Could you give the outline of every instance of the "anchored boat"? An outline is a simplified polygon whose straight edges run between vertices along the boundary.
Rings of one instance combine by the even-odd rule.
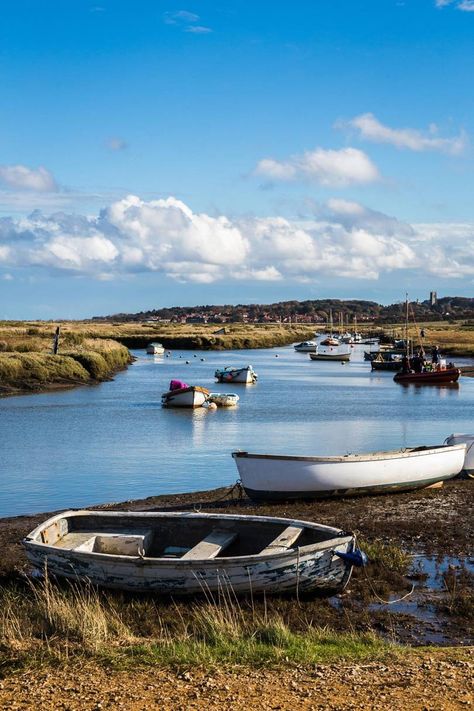
[[[217,369],[215,372],[215,377],[218,382],[252,384],[256,382],[258,377],[251,365],[239,368],[231,367],[227,367],[223,369]]]
[[[232,393],[225,393],[211,392],[208,396],[207,401],[211,403],[215,403],[219,407],[232,407],[237,405],[239,400],[239,395]]]
[[[317,342],[315,341],[306,341],[295,345],[294,347],[295,351],[300,352],[316,352],[317,346]]]
[[[206,401],[210,391],[205,388],[200,386],[189,385],[179,380],[171,380],[169,390],[162,394],[162,407],[169,407],[196,408],[202,406]]]
[[[395,374],[394,381],[401,384],[432,384],[436,385],[441,384],[448,384],[457,382],[461,374],[461,370],[453,366],[449,367],[436,367],[430,370],[425,370],[421,372],[415,372],[411,371],[407,372],[400,371]]]
[[[244,489],[250,498],[258,500],[284,500],[308,498],[320,498],[394,492],[426,487],[457,475],[463,468],[466,444],[409,448],[392,451],[324,457],[286,456],[232,452]]]
[[[83,579],[100,586],[133,591],[173,594],[218,593],[227,588],[236,593],[270,593],[319,591],[329,593],[341,591],[349,580],[353,565],[363,560],[356,548],[355,536],[339,529],[315,523],[290,519],[252,516],[178,512],[151,512],[67,511],[52,517],[32,531],[23,541],[28,558],[37,569],[43,570],[47,564],[48,574],[74,579]]]
[[[155,342],[151,342],[153,343],[148,344],[146,348],[146,352],[147,354],[158,355],[164,354],[165,350],[165,349],[161,343]]]
[[[311,359],[317,361],[317,360],[346,362],[350,360],[351,354],[351,350],[345,345],[340,344],[338,340],[333,338],[328,338],[321,342],[317,347],[316,353],[310,352],[309,355]]]

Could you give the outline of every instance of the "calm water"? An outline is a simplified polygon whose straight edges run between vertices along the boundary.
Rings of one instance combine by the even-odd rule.
[[[144,355],[144,351],[136,351],[137,362],[112,382],[58,393],[0,399],[0,517],[171,493],[205,489],[235,483],[238,474],[230,454],[233,449],[275,453],[310,454],[335,454],[442,442],[452,432],[471,432],[474,428],[474,378],[464,378],[458,387],[403,387],[393,383],[391,373],[370,374],[370,365],[362,360],[363,347],[358,347],[350,364],[311,362],[307,354],[295,353],[292,347],[265,350],[213,353],[174,352],[171,358]],[[241,398],[238,408],[213,411],[161,409],[160,396],[173,376],[218,391],[237,391]],[[215,385],[213,375],[216,366],[252,364],[260,377],[256,386]]]

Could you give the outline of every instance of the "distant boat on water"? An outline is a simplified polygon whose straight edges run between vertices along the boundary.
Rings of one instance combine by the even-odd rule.
[[[311,360],[320,361],[333,361],[346,362],[350,360],[351,354],[350,348],[345,344],[341,344],[337,338],[329,337],[319,343],[315,352],[310,352],[309,355]]]
[[[258,377],[251,365],[239,368],[233,367],[227,367],[223,369],[217,369],[215,372],[215,377],[218,382],[229,383],[235,383],[252,384],[256,382]]]
[[[193,408],[201,407],[206,401],[210,393],[206,388],[200,386],[190,385],[178,380],[171,380],[169,391],[162,394],[162,407]]]
[[[294,347],[295,351],[302,352],[316,352],[317,346],[318,345],[316,341],[306,341],[295,345]]]
[[[155,342],[151,342],[153,343],[148,344],[146,348],[146,353],[149,354],[156,355],[160,355],[165,353],[165,349],[161,343]]]
[[[210,392],[208,396],[207,401],[211,403],[215,403],[219,407],[233,407],[237,405],[239,401],[239,395],[232,393],[226,393]]]
[[[394,381],[400,384],[416,384],[420,385],[427,384],[427,385],[432,384],[434,385],[456,383],[461,375],[461,370],[453,366],[451,367],[440,367],[435,369],[427,370],[420,372],[404,372],[401,370],[395,374]]]

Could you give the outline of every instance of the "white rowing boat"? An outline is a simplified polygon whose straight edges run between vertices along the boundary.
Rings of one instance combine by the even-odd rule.
[[[215,403],[219,407],[232,407],[237,405],[240,398],[237,394],[233,393],[225,393],[211,392],[208,397],[207,401],[211,403]]]
[[[291,519],[235,515],[171,512],[151,512],[68,511],[53,516],[30,533],[23,542],[29,559],[35,568],[41,571],[47,566],[48,574],[75,579],[83,579],[104,587],[169,594],[217,593],[227,587],[236,593],[272,593],[316,590],[331,593],[342,590],[349,580],[353,565],[358,559],[354,535],[329,526]]]
[[[283,500],[394,492],[426,487],[457,475],[463,469],[466,447],[465,443],[449,446],[417,447],[384,452],[325,457],[286,456],[232,452],[246,493],[253,499],[268,500]]]
[[[217,369],[215,372],[215,377],[218,382],[229,383],[235,383],[252,384],[256,382],[258,377],[251,365],[239,368],[231,367],[230,366],[223,369]]]
[[[185,386],[187,387],[172,389],[162,394],[162,406],[166,407],[194,408],[201,407],[206,401],[210,391],[205,388],[200,386]]]
[[[351,356],[351,349],[345,344],[340,344],[338,340],[330,337],[319,343],[315,352],[310,352],[310,356],[311,360],[320,361],[331,361],[340,362],[349,361]]]

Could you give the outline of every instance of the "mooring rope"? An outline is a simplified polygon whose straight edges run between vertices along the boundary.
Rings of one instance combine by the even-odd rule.
[[[368,575],[367,574],[367,570],[365,566],[363,567],[366,579],[371,589],[372,593],[377,600],[382,603],[389,605],[401,602],[402,601],[412,595],[415,589],[415,584],[413,583],[410,591],[401,597],[394,600],[385,600],[379,596],[376,592]]]
[[[193,510],[199,513],[202,509],[202,507],[208,504],[214,504],[224,500],[232,495],[236,489],[238,492],[237,502],[243,499],[243,488],[239,479],[228,489],[226,489],[223,495],[217,498],[210,501],[198,503],[193,506]]]

